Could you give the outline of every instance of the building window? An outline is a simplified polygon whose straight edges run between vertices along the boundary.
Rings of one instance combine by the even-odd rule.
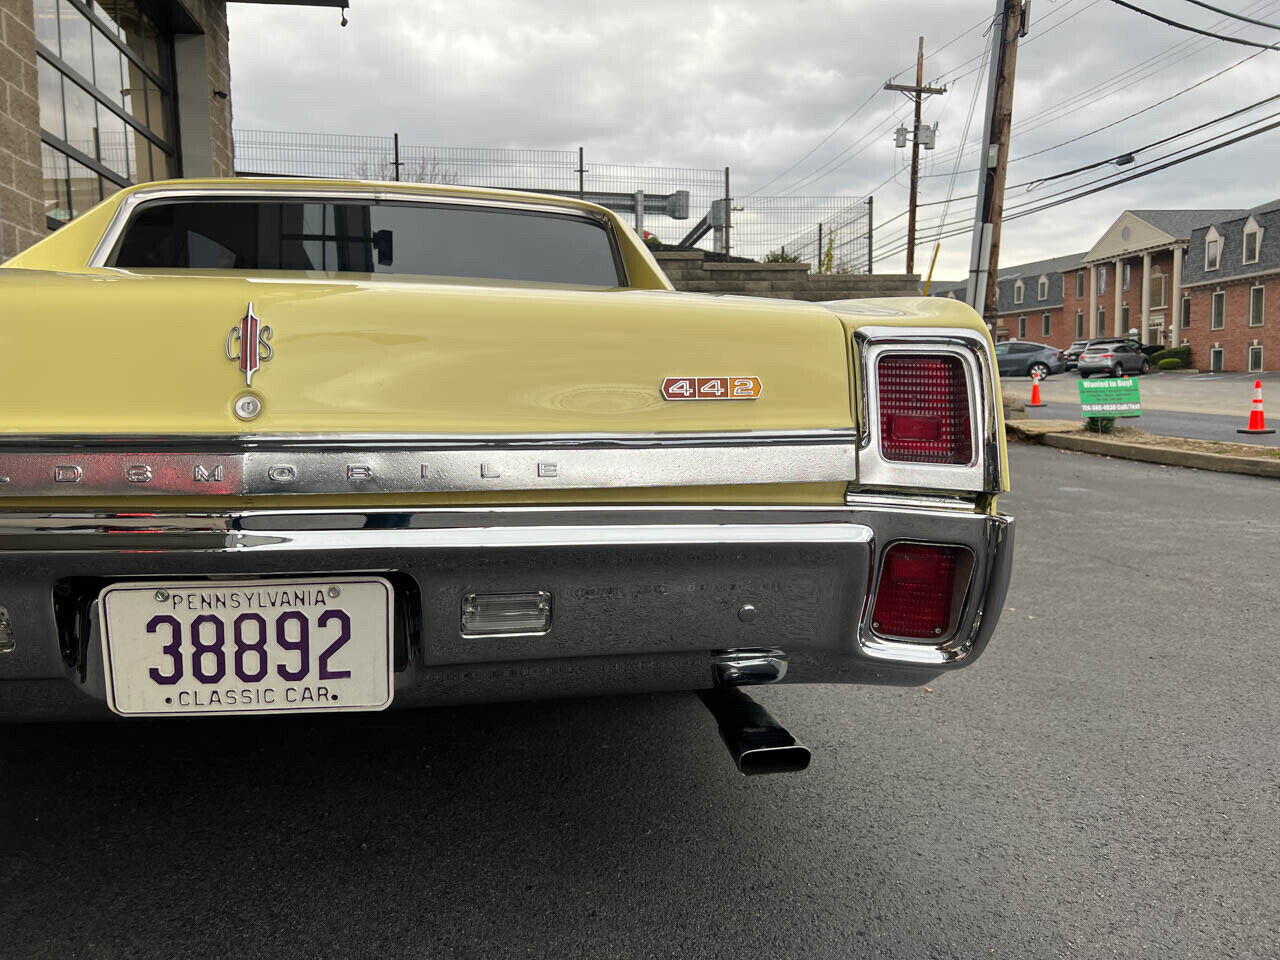
[[[1022,304],[1024,297],[1024,286],[1022,281],[1018,280],[1014,285],[1014,304]]]
[[[46,216],[52,227],[77,216],[117,189],[132,183],[175,176],[176,171],[172,106],[172,41],[139,6],[137,0],[116,0],[107,6],[75,0],[35,0],[38,92]]]
[[[1107,267],[1103,266],[1098,268],[1097,272],[1098,276],[1098,293],[1101,295],[1106,293]]]
[[[1183,329],[1191,328],[1191,300],[1189,296],[1184,296],[1181,305],[1181,318],[1180,322]]]
[[[1085,271],[1081,270],[1076,272],[1076,299],[1083,299],[1085,295]]]
[[[1149,283],[1150,307],[1154,309],[1164,309],[1168,306],[1166,302],[1166,278],[1160,268],[1156,266],[1153,270]]]
[[[1049,312],[1042,315],[1042,335],[1048,338],[1051,334],[1051,330],[1052,316]]]
[[[1210,350],[1210,372],[1222,372],[1224,364],[1224,350],[1218,346]]]
[[[1263,363],[1263,346],[1255,344],[1248,347],[1248,372],[1262,372],[1264,368]]]
[[[1128,303],[1123,303],[1121,310],[1121,319],[1122,331],[1127,333],[1130,328],[1129,326],[1130,320],[1130,309]]]
[[[1243,252],[1242,263],[1247,264],[1258,263],[1262,229],[1251,216],[1246,223],[1243,232]]]
[[[1019,339],[1025,339],[1027,334],[1026,333],[1027,318],[1024,316],[1020,316],[1018,322],[1018,335]]]
[[[1218,330],[1225,328],[1225,291],[1218,291],[1213,293],[1212,298],[1211,329]]]
[[[1205,264],[1204,269],[1207,271],[1217,270],[1219,266],[1220,252],[1220,238],[1215,229],[1211,227],[1205,239]]]
[[[1084,315],[1082,310],[1077,310],[1075,321],[1075,338],[1080,339],[1084,338]]]
[[[1047,277],[1041,276],[1038,281],[1037,294],[1040,301],[1046,300],[1048,296],[1049,281],[1048,281]]]
[[[1251,287],[1250,294],[1249,326],[1261,326],[1264,322],[1265,288],[1262,285]]]
[[[1131,265],[1127,261],[1123,266],[1123,282],[1122,289],[1127,292],[1130,289],[1131,275]]]
[[[1105,308],[1099,308],[1097,312],[1097,323],[1096,330],[1099,335],[1105,334],[1106,328],[1106,313]]]

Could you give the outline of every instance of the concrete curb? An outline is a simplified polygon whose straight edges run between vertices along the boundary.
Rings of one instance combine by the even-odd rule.
[[[1023,439],[1057,448],[1152,463],[1271,478],[1280,478],[1280,458],[1240,457],[1181,450],[1174,448],[1136,444],[1086,434],[1082,431],[1072,432],[1025,432],[1016,428],[1034,421],[1022,421],[1008,427],[1009,431]]]

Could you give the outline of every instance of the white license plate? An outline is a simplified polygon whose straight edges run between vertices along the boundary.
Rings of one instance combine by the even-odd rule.
[[[125,583],[108,586],[100,596],[100,618],[108,704],[115,713],[132,716],[215,715],[385,709],[392,701],[392,589],[382,577],[356,577],[219,581]]]

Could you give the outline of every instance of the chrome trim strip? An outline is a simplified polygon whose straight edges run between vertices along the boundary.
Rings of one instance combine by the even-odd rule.
[[[167,514],[123,515],[99,513],[0,514],[0,555],[27,552],[126,552],[180,550],[201,552],[322,551],[357,549],[435,549],[746,544],[858,544],[871,542],[873,533],[846,508],[702,507],[609,507],[589,508],[441,508],[381,510],[250,511],[221,514]]]
[[[946,328],[863,327],[856,332],[863,387],[862,411],[865,428],[859,452],[858,486],[908,487],[916,489],[973,492],[999,492],[1001,478],[997,411],[995,407],[994,357],[988,339],[978,331]],[[881,355],[902,353],[943,354],[958,357],[964,366],[970,406],[973,458],[968,465],[936,464],[890,461],[880,455],[880,427],[878,382],[874,374],[876,362]]]
[[[815,428],[817,429],[679,433],[649,432],[622,433],[432,434],[324,434],[302,433],[276,434],[125,434],[64,435],[0,433],[0,451],[7,447],[52,447],[75,449],[130,445],[151,450],[161,448],[196,448],[203,451],[221,448],[225,453],[264,447],[299,448],[318,447],[365,448],[398,447],[481,448],[568,447],[588,446],[637,448],[673,446],[763,445],[776,443],[811,444],[856,441],[859,435],[854,428]]]
[[[317,185],[308,189],[257,187],[166,186],[141,189],[123,198],[87,263],[90,268],[108,268],[107,261],[114,250],[126,223],[139,205],[152,201],[185,198],[209,199],[226,198],[259,198],[312,199],[322,196],[325,200],[352,199],[393,202],[499,207],[524,211],[576,216],[607,224],[611,223],[607,218],[571,205],[560,205],[532,200],[525,201],[514,196],[486,198],[427,194],[401,190],[371,184],[369,189],[358,190],[346,185]]]
[[[0,452],[0,497],[61,496],[147,496],[413,493],[622,488],[848,481],[856,476],[856,446],[851,437],[827,440],[747,442],[645,441],[642,449],[596,442],[533,444],[533,448],[465,441],[409,449],[313,445],[318,448],[283,446],[279,449],[261,449],[255,444],[239,452],[157,452],[151,443],[135,437],[136,451],[82,449],[72,452]]]

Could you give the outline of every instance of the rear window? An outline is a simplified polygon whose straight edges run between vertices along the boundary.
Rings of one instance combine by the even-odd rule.
[[[327,202],[200,199],[150,202],[140,207],[125,228],[109,265],[130,269],[164,269],[288,270],[410,275],[612,287],[625,285],[609,232],[597,221],[575,215],[447,204],[346,201]]]

